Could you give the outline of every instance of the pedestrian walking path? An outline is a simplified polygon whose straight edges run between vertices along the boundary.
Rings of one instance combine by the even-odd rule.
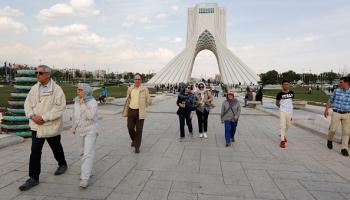
[[[53,176],[57,164],[47,143],[44,146],[42,160],[42,172],[39,185],[26,192],[21,192],[17,189],[27,178],[31,140],[27,139],[22,143],[0,149],[0,200],[23,200],[27,199],[36,200],[67,200],[90,199],[127,200],[194,200],[283,199],[296,199],[300,200],[317,199],[350,199],[350,158],[341,156],[340,151],[340,145],[335,144],[333,150],[327,150],[325,139],[302,129],[294,126],[289,130],[287,148],[283,149],[279,148],[279,120],[271,114],[254,109],[242,109],[242,114],[238,126],[235,143],[230,147],[225,147],[224,134],[224,128],[220,121],[220,111],[223,98],[215,99],[216,106],[209,116],[208,139],[198,139],[197,118],[193,118],[195,138],[186,137],[185,142],[179,142],[179,124],[176,110],[175,97],[168,97],[162,101],[158,101],[149,108],[149,115],[145,122],[143,140],[140,154],[135,154],[130,146],[130,141],[126,126],[126,119],[119,114],[123,106],[107,105],[99,106],[99,120],[100,130],[97,142],[96,156],[91,186],[84,190],[79,188],[80,161],[78,148],[73,135],[66,129],[62,134],[62,142],[69,167],[66,173],[60,176]]]

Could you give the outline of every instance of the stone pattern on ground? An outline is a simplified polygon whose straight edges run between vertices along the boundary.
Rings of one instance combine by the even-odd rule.
[[[220,121],[219,113],[223,99],[215,99],[217,105],[210,115],[209,120],[208,140],[198,138],[197,116],[193,118],[195,138],[187,137],[184,142],[179,142],[179,123],[176,113],[175,97],[170,97],[164,101],[160,101],[149,108],[149,115],[145,122],[143,141],[140,154],[134,154],[130,146],[130,141],[126,126],[126,119],[121,116],[120,112],[123,107],[112,105],[103,105],[99,107],[99,114],[100,132],[97,141],[97,149],[94,170],[90,187],[84,190],[79,188],[80,159],[78,149],[73,135],[67,130],[62,133],[62,140],[69,168],[66,174],[54,177],[53,173],[57,166],[51,151],[46,143],[43,148],[41,183],[30,191],[21,192],[17,189],[27,178],[31,140],[27,139],[23,143],[7,147],[0,150],[0,200],[75,200],[79,199],[138,200],[211,200],[216,199],[225,200],[292,199],[305,200],[312,199],[323,200],[350,199],[350,159],[340,155],[340,146],[336,143],[333,150],[328,150],[324,139],[297,127],[292,127],[288,134],[288,142],[286,150],[279,148],[279,122],[277,118],[263,112],[252,109],[243,109],[239,123],[236,141],[231,147],[224,147],[224,128]]]

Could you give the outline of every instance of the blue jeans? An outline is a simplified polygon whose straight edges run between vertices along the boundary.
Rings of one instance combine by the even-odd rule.
[[[230,143],[232,138],[234,138],[235,132],[236,134],[236,129],[238,122],[239,121],[224,121],[225,129],[225,136],[226,144],[229,144]]]

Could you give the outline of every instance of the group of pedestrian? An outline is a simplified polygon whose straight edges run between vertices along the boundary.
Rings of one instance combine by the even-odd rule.
[[[208,137],[208,118],[210,111],[213,107],[213,97],[211,94],[210,90],[206,89],[206,86],[204,82],[197,83],[197,90],[192,93],[193,87],[188,83],[184,88],[179,94],[176,103],[178,107],[177,113],[179,117],[180,129],[180,142],[185,138],[185,121],[187,125],[190,137],[193,137],[193,132],[192,119],[193,113],[196,113],[198,121],[198,125],[199,137],[207,139]],[[229,90],[227,94],[226,99],[222,105],[221,116],[221,120],[225,125],[225,133],[226,145],[227,147],[231,145],[231,142],[235,141],[234,137],[240,114],[241,108],[239,101],[235,98],[233,90]]]
[[[39,184],[39,178],[41,171],[41,156],[43,146],[46,140],[53,152],[55,158],[58,163],[58,167],[54,173],[57,176],[65,173],[68,167],[61,142],[60,132],[62,127],[63,115],[66,108],[66,98],[62,89],[55,81],[51,79],[51,69],[45,65],[39,65],[36,71],[38,81],[30,90],[24,104],[25,115],[30,119],[29,124],[32,131],[32,139],[31,152],[29,162],[29,178],[18,188],[22,191],[26,191]],[[73,120],[71,132],[75,135],[79,154],[81,158],[81,169],[79,186],[82,188],[88,187],[92,172],[95,154],[95,148],[98,135],[98,106],[93,94],[92,88],[87,83],[79,83],[77,86],[77,95],[74,101]],[[135,84],[128,88],[126,101],[124,107],[123,116],[127,117],[127,125],[130,137],[132,142],[131,146],[135,148],[135,153],[140,153],[143,124],[146,117],[146,108],[151,103],[148,88],[141,86],[141,74],[136,74],[134,78]],[[102,91],[106,91],[104,87]]]
[[[186,122],[190,136],[193,137],[193,133],[192,120],[193,113],[196,113],[198,121],[199,137],[207,139],[208,137],[208,118],[210,110],[213,106],[213,97],[210,92],[206,87],[205,82],[199,82],[196,90],[193,94],[193,88],[191,84],[186,84],[183,90],[179,94],[176,103],[178,107],[177,113],[179,117],[180,127],[180,142],[185,138],[185,134],[184,127]]]
[[[324,115],[325,119],[329,116],[329,112],[330,108],[332,109],[331,122],[329,128],[328,136],[327,141],[327,147],[332,150],[333,146],[333,139],[336,132],[340,124],[342,128],[342,134],[341,141],[342,141],[340,153],[344,156],[349,156],[348,149],[349,142],[350,122],[350,88],[349,84],[350,80],[350,77],[342,77],[339,82],[339,86],[330,96],[325,108]],[[286,148],[287,141],[287,137],[286,137],[288,129],[292,126],[293,104],[293,100],[295,96],[294,92],[289,89],[289,81],[283,79],[282,84],[282,90],[277,94],[276,99],[276,104],[279,108],[280,112],[280,148]]]
[[[28,190],[39,184],[39,178],[41,170],[41,157],[43,145],[47,141],[59,166],[53,174],[57,176],[65,173],[68,167],[61,142],[60,130],[62,126],[63,116],[66,106],[66,99],[62,88],[51,79],[51,70],[48,66],[39,65],[36,72],[38,81],[30,90],[24,104],[25,113],[29,119],[29,124],[32,131],[32,137],[31,152],[29,162],[29,178],[18,188],[23,191]],[[73,121],[71,132],[75,135],[81,161],[80,188],[88,187],[94,163],[96,141],[98,137],[98,107],[91,86],[80,82],[77,86],[77,95],[74,100]],[[198,119],[199,138],[208,138],[208,118],[210,111],[213,107],[213,97],[204,82],[199,82],[197,91],[193,92],[193,87],[187,83],[179,94],[176,103],[178,107],[177,113],[179,117],[180,127],[180,142],[185,136],[185,122],[188,127],[189,135],[193,137],[192,117],[195,112]],[[127,117],[127,126],[131,141],[131,146],[136,154],[140,153],[144,120],[147,115],[146,109],[151,103],[149,92],[147,88],[141,85],[141,74],[136,74],[134,78],[134,84],[128,88],[122,116]],[[349,156],[348,150],[350,123],[350,96],[349,77],[341,77],[338,87],[330,97],[323,115],[328,118],[330,107],[333,111],[327,144],[329,150],[333,148],[332,140],[339,125],[342,124],[342,138],[341,155]],[[228,148],[235,140],[235,135],[241,111],[240,103],[235,97],[234,90],[228,90],[221,109],[221,120],[225,128],[225,141]],[[280,111],[280,148],[286,148],[287,139],[286,135],[292,121],[294,92],[289,89],[289,84],[288,80],[282,80],[281,90],[276,97],[276,103]]]

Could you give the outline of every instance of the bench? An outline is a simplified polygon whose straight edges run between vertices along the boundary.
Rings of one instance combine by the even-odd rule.
[[[293,101],[293,108],[296,109],[301,109],[306,107],[307,101]]]
[[[250,108],[256,108],[257,105],[262,103],[259,101],[248,101],[247,103],[247,107]]]

